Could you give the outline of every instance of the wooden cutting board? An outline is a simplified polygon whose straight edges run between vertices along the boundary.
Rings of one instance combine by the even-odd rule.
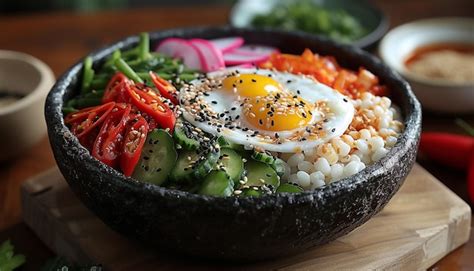
[[[53,168],[42,174],[25,182],[22,188],[23,216],[25,221],[48,246],[59,255],[80,263],[100,263],[108,270],[273,270],[375,270],[418,270],[427,268],[469,239],[471,212],[470,207],[420,166],[416,164],[404,185],[382,212],[357,229],[329,244],[311,249],[299,255],[270,261],[241,265],[206,261],[184,257],[178,257],[158,252],[127,239],[112,231],[81,204],[68,187],[57,168]]]

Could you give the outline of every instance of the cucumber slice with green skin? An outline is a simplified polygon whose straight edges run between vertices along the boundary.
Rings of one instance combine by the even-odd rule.
[[[269,165],[262,162],[257,161],[253,160],[249,160],[249,161],[245,163],[245,169],[247,173],[247,181],[246,185],[251,186],[260,186],[265,185],[272,186],[276,189],[280,184],[280,179],[275,170]]]
[[[174,146],[174,141],[169,133],[160,129],[156,129],[148,134],[146,141],[141,153],[140,161],[133,172],[132,177],[138,180],[159,185],[163,184],[167,179],[176,162],[177,157],[177,153]]]
[[[183,127],[179,127],[177,126],[174,131],[173,136],[173,137],[179,145],[183,147],[183,149],[188,150],[194,150],[198,149],[200,145],[198,141],[192,138],[187,137]]]
[[[199,153],[195,151],[184,151],[179,154],[178,160],[176,164],[172,170],[170,176],[170,180],[174,182],[188,182],[194,179],[200,179],[206,176],[216,165],[220,155],[220,151],[211,151],[209,150],[207,154],[205,153]]]
[[[265,152],[259,152],[254,150],[251,156],[253,159],[270,165],[274,163],[275,159],[272,155]]]
[[[238,152],[246,152],[243,145],[240,145],[229,141],[222,136],[221,136],[219,137],[218,137],[217,141],[221,148],[222,147],[227,147],[232,149]]]
[[[245,197],[260,197],[262,194],[263,193],[259,190],[255,190],[251,188],[246,188],[248,189],[243,189],[241,194],[240,195],[240,196]]]
[[[216,169],[217,168],[222,165],[222,169],[226,171],[233,181],[237,183],[240,180],[244,170],[244,163],[241,156],[235,151],[233,149],[226,147],[222,148],[221,148],[219,161],[217,163]]]
[[[300,186],[293,184],[288,183],[284,183],[280,185],[276,190],[277,193],[299,193],[305,191]]]
[[[282,159],[278,158],[276,158],[272,164],[271,165],[271,166],[276,172],[279,177],[280,177],[284,175],[286,170],[285,163]]]
[[[221,170],[213,170],[206,176],[203,183],[198,191],[198,194],[206,195],[219,196],[231,196],[233,193],[233,186],[234,184],[229,175],[225,171]]]

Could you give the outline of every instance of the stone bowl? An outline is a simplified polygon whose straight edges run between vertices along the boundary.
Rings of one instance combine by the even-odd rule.
[[[338,44],[324,38],[308,34],[224,26],[175,29],[150,33],[152,44],[169,37],[198,38],[213,38],[229,36],[243,36],[247,42],[276,46],[283,52],[300,54],[305,47],[324,55],[333,55],[345,67],[356,69],[362,66],[373,72],[390,88],[393,101],[400,107],[406,128],[399,138],[397,143],[383,159],[352,176],[310,192],[295,194],[280,194],[246,198],[205,196],[169,189],[128,178],[92,157],[65,125],[61,108],[66,101],[79,91],[81,77],[82,61],[74,65],[61,76],[47,97],[45,112],[50,142],[59,168],[73,191],[87,207],[111,228],[124,235],[161,250],[201,257],[237,261],[252,261],[299,253],[309,248],[329,242],[348,233],[363,224],[382,209],[401,186],[414,164],[421,130],[421,113],[420,106],[406,81],[370,54],[354,47]],[[137,44],[139,36],[132,36],[90,54],[97,66],[115,50],[129,48]]]

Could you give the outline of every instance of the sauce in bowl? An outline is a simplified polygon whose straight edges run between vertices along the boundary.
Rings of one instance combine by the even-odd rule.
[[[419,47],[406,59],[404,64],[409,71],[417,75],[430,79],[444,80],[457,83],[474,83],[474,44],[452,43],[437,43]]]

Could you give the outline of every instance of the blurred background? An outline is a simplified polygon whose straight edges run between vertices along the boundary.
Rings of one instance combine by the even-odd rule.
[[[43,1],[29,0],[22,0],[18,1],[12,0],[2,0],[0,3],[0,15],[14,15],[19,13],[32,12],[57,11],[64,11],[91,12],[110,9],[121,9],[143,7],[165,6],[176,5],[197,5],[220,4],[225,5],[232,4],[233,0],[202,0],[198,1],[188,0],[102,0],[98,1],[82,0],[47,0]]]

